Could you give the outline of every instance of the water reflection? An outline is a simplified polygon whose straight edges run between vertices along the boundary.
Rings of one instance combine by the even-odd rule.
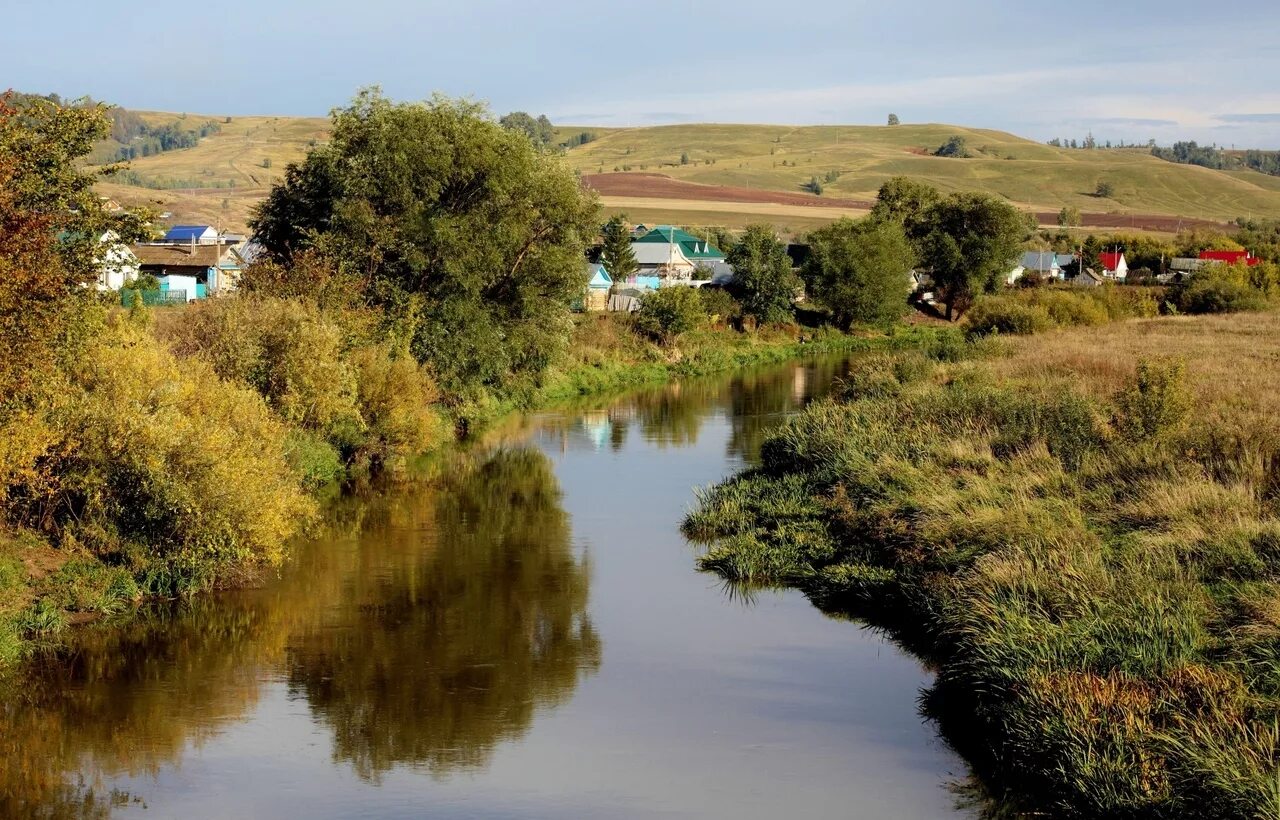
[[[702,486],[755,459],[766,432],[819,395],[848,370],[843,362],[820,362],[680,384],[509,422],[469,452],[439,462],[429,481],[332,504],[326,529],[298,550],[282,575],[261,587],[153,609],[124,624],[100,624],[78,634],[75,649],[32,667],[0,703],[0,817],[104,817],[137,800],[157,816],[709,816],[831,816],[855,807],[868,816],[939,816],[938,802],[917,786],[922,771],[934,779],[945,765],[916,717],[914,695],[925,676],[917,664],[874,637],[823,619],[799,596],[762,594],[756,606],[732,606],[697,572],[677,528],[693,486]]]
[[[817,359],[783,369],[774,368],[743,372],[726,381],[722,378],[696,379],[629,394],[601,409],[597,402],[583,403],[582,409],[568,408],[568,412],[524,421],[520,428],[523,433],[536,426],[540,431],[560,436],[562,449],[578,447],[619,452],[633,433],[661,449],[696,445],[703,425],[714,419],[727,419],[731,428],[726,455],[746,461],[754,460],[766,435],[788,414],[799,411],[816,398],[826,395],[834,383],[849,373],[850,359]]]
[[[438,774],[485,765],[496,743],[526,731],[537,709],[561,702],[583,674],[598,668],[602,645],[586,614],[589,574],[587,563],[571,553],[569,530],[551,469],[540,451],[523,448],[499,451],[476,470],[446,484],[427,523],[422,509],[392,505],[378,521],[365,522],[364,536],[389,544],[388,554],[400,557],[370,572],[353,573],[324,614],[295,632],[287,652],[290,689],[305,697],[314,715],[333,730],[335,759],[350,763],[360,777],[372,780],[398,764],[409,764]],[[414,547],[421,533],[433,524],[445,547],[424,552]]]
[[[497,744],[527,731],[537,711],[559,703],[600,664],[602,644],[586,613],[591,567],[574,553],[556,479],[544,454],[525,447],[499,449],[472,463],[460,458],[436,482],[368,499],[347,499],[334,506],[331,527],[300,552],[283,577],[257,589],[153,609],[122,625],[97,625],[79,634],[73,650],[33,665],[20,679],[8,681],[0,719],[0,817],[97,817],[132,797],[102,790],[102,782],[128,775],[151,775],[180,761],[184,751],[252,711],[264,682],[282,676],[332,735],[332,755],[369,781],[399,764],[439,774],[484,765]]]

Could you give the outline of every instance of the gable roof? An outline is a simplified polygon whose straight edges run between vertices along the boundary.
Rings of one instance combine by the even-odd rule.
[[[1169,266],[1171,270],[1187,272],[1199,270],[1206,265],[1215,261],[1197,258],[1181,257],[1174,257]]]
[[[215,237],[217,233],[215,229],[207,225],[179,225],[169,228],[164,237],[164,242],[188,242],[203,238],[211,232]]]
[[[681,244],[661,243],[638,243],[633,243],[633,250],[637,263],[643,266],[679,265],[693,265]]]
[[[691,260],[717,260],[724,259],[725,255],[708,241],[692,235],[681,229],[668,225],[657,227],[632,242],[637,243],[654,243],[679,244],[685,255]]]
[[[173,268],[184,267],[209,268],[218,265],[224,255],[231,250],[230,246],[220,245],[146,244],[132,245],[131,249],[141,265],[146,266]]]
[[[1223,262],[1227,264],[1238,264],[1242,262],[1250,267],[1256,265],[1261,261],[1257,258],[1252,256],[1248,251],[1242,250],[1238,251],[1224,250],[1217,251],[1202,251],[1198,258],[1202,260],[1209,260]]]
[[[1059,268],[1058,255],[1050,251],[1028,251],[1023,254],[1019,263],[1025,270],[1040,271],[1054,271]]]
[[[1123,252],[1104,252],[1099,254],[1099,259],[1105,270],[1112,271],[1118,270],[1119,267],[1124,258]]]
[[[587,263],[587,269],[589,276],[588,287],[607,287],[612,285],[613,280],[604,265],[599,263]]]

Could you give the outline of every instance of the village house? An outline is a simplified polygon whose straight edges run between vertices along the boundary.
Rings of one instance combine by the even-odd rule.
[[[1097,272],[1090,268],[1084,268],[1067,280],[1074,286],[1083,287],[1098,287],[1106,283],[1108,279],[1105,275]]]
[[[588,282],[584,306],[586,310],[591,311],[605,310],[608,305],[609,295],[613,285],[613,280],[604,265],[599,263],[587,263]]]
[[[1250,267],[1256,266],[1262,261],[1246,250],[1222,250],[1220,251],[1202,251],[1199,255],[1199,259],[1205,262],[1220,264],[1243,264]]]
[[[100,238],[101,254],[94,257],[98,272],[97,277],[96,288],[101,291],[116,291],[136,279],[140,271],[140,261],[127,244],[121,242],[118,234],[113,231],[107,231]]]
[[[183,243],[201,245],[213,245],[219,243],[219,233],[214,227],[206,225],[178,225],[170,228],[163,237],[162,242],[168,244]]]
[[[1064,269],[1075,262],[1075,256],[1071,254],[1059,254],[1052,251],[1028,251],[1023,254],[1018,263],[1010,272],[1006,278],[1006,284],[1011,286],[1024,276],[1028,274],[1034,274],[1042,279],[1060,280],[1064,278]]]
[[[691,280],[696,267],[695,263],[686,256],[681,246],[675,243],[635,242],[631,244],[639,270],[634,282],[629,277],[628,284],[640,284],[642,279],[650,277]]]
[[[1117,281],[1126,281],[1129,268],[1123,252],[1104,252],[1099,254],[1099,259],[1103,269],[1102,274],[1105,279]]]
[[[232,244],[139,244],[132,247],[132,252],[138,260],[141,272],[153,274],[159,280],[163,291],[182,291],[187,301],[233,291],[238,284],[240,271],[245,264]]]

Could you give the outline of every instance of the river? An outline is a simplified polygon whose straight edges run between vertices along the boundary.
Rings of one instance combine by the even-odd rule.
[[[827,360],[678,385],[517,420],[482,444],[429,466],[424,477],[390,491],[337,499],[321,532],[300,546],[281,574],[256,588],[151,608],[135,618],[86,626],[76,634],[74,651],[33,670],[23,698],[5,699],[0,748],[6,755],[0,814],[52,817],[792,817],[936,818],[962,816],[947,785],[966,769],[919,714],[915,698],[931,677],[917,660],[871,629],[824,616],[796,591],[736,594],[694,567],[695,551],[677,531],[695,488],[717,481],[754,459],[765,432],[827,389],[848,364]]]

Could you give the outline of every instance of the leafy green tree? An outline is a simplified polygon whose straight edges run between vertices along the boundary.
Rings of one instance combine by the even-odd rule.
[[[896,126],[900,124],[899,116],[894,113],[890,113],[888,116],[888,120],[887,122],[888,126]]]
[[[747,227],[743,235],[727,256],[727,260],[734,270],[733,293],[742,302],[744,314],[763,322],[787,322],[793,319],[793,302],[799,281],[793,270],[785,247],[771,227],[766,225],[753,225]]]
[[[581,191],[573,171],[536,148],[523,134],[498,126],[480,104],[438,97],[423,103],[393,103],[374,89],[362,91],[348,108],[335,111],[330,143],[312,149],[302,164],[293,165],[256,212],[251,224],[273,258],[287,265],[298,252],[313,247],[341,270],[363,278],[372,301],[388,312],[393,332],[407,340],[418,360],[431,363],[447,392],[456,396],[478,389],[513,395],[535,388],[541,372],[563,351],[569,336],[569,305],[585,286],[583,259],[587,240],[597,232],[595,199]]]
[[[1082,223],[1082,216],[1079,208],[1072,206],[1065,206],[1059,211],[1057,222],[1060,227],[1079,227]]]
[[[606,223],[603,233],[604,242],[601,261],[615,283],[619,283],[638,271],[639,267],[632,246],[630,232],[624,215],[615,215]]]
[[[1095,195],[1100,198],[1112,198],[1114,194],[1114,187],[1112,183],[1102,180],[1097,183],[1095,190]]]
[[[894,177],[883,183],[878,193],[876,202],[871,212],[872,218],[881,221],[894,221],[903,225],[909,233],[913,232],[913,227],[927,210],[941,199],[939,192],[931,186],[907,177]]]
[[[947,306],[947,316],[949,320],[964,312],[978,293],[995,291],[1009,272],[1024,242],[1035,230],[1028,217],[1003,200],[981,193],[955,193],[938,202],[927,210],[916,226],[916,241],[922,264],[929,268]]]
[[[709,317],[706,306],[699,293],[697,288],[677,285],[660,289],[645,296],[635,316],[636,329],[657,341],[667,344],[674,342],[682,335],[705,324]]]
[[[890,323],[902,317],[907,308],[908,275],[914,262],[914,253],[902,225],[892,221],[842,219],[809,234],[811,254],[802,271],[808,293],[831,309],[836,325],[846,330],[855,322],[881,325]]]
[[[523,111],[516,111],[503,116],[499,120],[500,125],[509,130],[524,134],[535,144],[539,146],[548,146],[554,141],[554,126],[545,115],[541,115],[536,118]]]
[[[811,177],[811,179],[803,184],[801,187],[817,196],[821,196],[824,190],[822,182],[815,177]]]
[[[682,152],[680,159],[680,165],[688,165],[690,161],[689,156],[687,152]]]
[[[550,145],[554,141],[555,131],[553,124],[545,114],[542,114],[536,120],[537,141],[543,145]]]
[[[953,135],[941,146],[935,150],[934,155],[940,157],[963,158],[969,157],[965,138],[958,135]]]

